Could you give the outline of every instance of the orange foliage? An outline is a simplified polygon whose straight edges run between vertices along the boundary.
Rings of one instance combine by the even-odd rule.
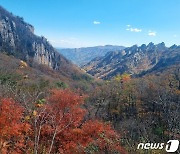
[[[114,79],[115,81],[122,82],[126,82],[130,80],[131,80],[131,76],[130,75],[125,73],[125,74],[115,76]]]
[[[32,112],[32,115],[23,115],[23,108],[13,101],[9,99],[5,99],[1,101],[0,108],[1,112],[0,113],[0,153],[8,153],[14,152],[21,153],[25,152],[21,149],[26,149],[26,153],[38,152],[39,153],[66,153],[64,154],[86,153],[88,148],[93,145],[97,147],[99,153],[107,151],[111,152],[115,151],[119,151],[125,153],[119,142],[120,136],[113,130],[109,124],[105,124],[97,120],[85,120],[86,110],[82,108],[84,97],[76,94],[68,90],[53,90],[50,97],[46,99],[47,103],[40,107],[35,106]],[[27,142],[26,138],[30,139]]]
[[[46,106],[49,117],[54,119],[52,122],[49,118],[49,123],[44,127],[43,132],[44,137],[51,133],[51,139],[54,132],[56,131],[55,143],[55,147],[58,147],[59,152],[64,153],[84,153],[85,149],[92,144],[98,146],[100,150],[107,150],[111,151],[112,150],[123,151],[119,143],[120,136],[118,136],[114,130],[108,125],[103,124],[103,123],[96,120],[94,121],[90,120],[85,122],[84,117],[86,112],[84,108],[83,110],[81,107],[84,98],[67,90],[53,90],[50,98],[49,99],[49,104]],[[56,152],[58,151],[53,151]]]
[[[29,129],[29,125],[26,123],[22,122],[23,114],[23,108],[21,107],[11,99],[3,99],[0,103],[0,153],[9,153],[10,151],[16,153],[14,152],[20,153],[22,147],[24,147],[24,136],[28,130]]]

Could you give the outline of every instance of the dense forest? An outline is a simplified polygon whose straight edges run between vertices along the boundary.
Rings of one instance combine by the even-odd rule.
[[[125,149],[121,145],[119,141],[121,136],[114,129],[109,122],[105,122],[101,119],[95,118],[89,118],[87,115],[88,111],[85,107],[86,101],[89,99],[87,94],[83,93],[79,88],[75,87],[73,89],[63,82],[57,82],[49,79],[45,79],[45,74],[42,79],[39,77],[35,80],[23,74],[23,71],[29,71],[29,67],[26,62],[22,62],[11,57],[11,63],[19,62],[19,66],[17,68],[9,67],[5,68],[0,66],[0,141],[0,153],[77,153],[108,152],[113,152],[117,151],[125,153]],[[32,75],[34,72],[31,70]]]
[[[140,153],[141,151],[137,149],[137,144],[141,142],[155,142],[160,143],[172,138],[179,138],[180,124],[178,119],[180,118],[180,108],[179,104],[180,98],[180,66],[175,66],[171,67],[161,72],[157,72],[138,78],[134,78],[127,74],[119,75],[110,80],[103,81],[99,81],[95,88],[91,88],[85,92],[75,87],[73,88],[62,82],[55,82],[52,84],[49,79],[40,78],[35,81],[18,73],[29,69],[25,62],[20,62],[18,68],[13,71],[1,67],[0,72],[0,111],[0,149],[1,153],[92,153]],[[166,153],[161,150],[159,153]],[[153,153],[153,149],[148,152]]]

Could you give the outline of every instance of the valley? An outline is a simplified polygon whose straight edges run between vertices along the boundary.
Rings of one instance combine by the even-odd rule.
[[[167,153],[165,148],[163,149],[150,148],[146,150],[137,148],[138,143],[166,143],[170,140],[180,140],[180,53],[180,46],[175,44],[169,47],[164,42],[155,44],[151,42],[147,44],[129,46],[121,44],[119,45],[104,45],[89,47],[61,48],[55,47],[43,36],[39,36],[35,34],[35,28],[21,17],[17,16],[0,6],[0,153],[5,154],[41,154],[115,154],[163,154]],[[142,30],[127,25],[126,31],[135,33],[142,32]],[[94,21],[92,26],[100,26],[102,22]],[[149,34],[155,36],[155,33],[151,32]],[[180,153],[178,148],[176,153]]]

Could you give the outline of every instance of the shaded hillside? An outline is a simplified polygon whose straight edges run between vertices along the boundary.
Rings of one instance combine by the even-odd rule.
[[[165,68],[168,66],[180,63],[180,46],[173,45],[172,47],[168,48],[166,47],[164,43],[162,43],[155,45],[152,42],[147,45],[144,44],[139,47],[135,45],[118,52],[111,52],[107,53],[104,57],[94,59],[83,68],[90,74],[96,77],[104,79],[109,79],[119,74],[127,73],[133,75],[144,74],[160,69]]]
[[[68,59],[72,61],[73,63],[78,65],[81,66],[85,65],[86,64],[92,60],[93,59],[97,57],[99,57],[104,56],[107,52],[121,50],[125,48],[122,46],[115,46],[111,45],[107,45],[105,46],[101,46],[91,47],[83,48],[67,49],[58,49],[58,51]]]

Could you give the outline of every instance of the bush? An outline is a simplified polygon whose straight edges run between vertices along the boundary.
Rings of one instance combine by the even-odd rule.
[[[55,84],[57,88],[64,89],[68,88],[68,85],[65,83],[61,81],[56,82]]]

